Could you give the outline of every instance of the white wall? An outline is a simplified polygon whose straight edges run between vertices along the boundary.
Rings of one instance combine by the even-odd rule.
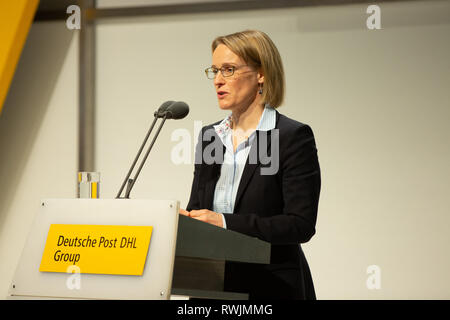
[[[363,5],[180,15],[108,20],[99,23],[97,38],[97,168],[101,173],[101,198],[114,198],[152,120],[153,111],[165,100],[184,100],[192,107],[188,118],[180,121],[168,121],[132,193],[133,198],[179,199],[184,207],[189,197],[193,168],[192,164],[175,165],[171,159],[171,151],[176,143],[169,138],[176,129],[188,129],[194,139],[194,121],[202,121],[204,125],[223,118],[226,114],[219,110],[211,82],[204,77],[203,69],[211,64],[210,42],[216,36],[248,28],[260,29],[268,33],[277,45],[283,58],[287,80],[287,99],[280,112],[310,125],[315,133],[322,173],[322,188],[316,234],[304,248],[313,273],[318,299],[449,299],[449,205],[445,198],[449,193],[449,119],[450,47],[450,6],[448,1],[382,3],[382,30],[367,30],[365,26],[366,13]],[[25,48],[0,120],[0,296],[5,296],[39,201],[43,197],[75,198],[77,122],[77,33],[66,29],[63,22],[34,24]],[[374,264],[381,268],[381,290],[368,290],[366,268]]]
[[[78,51],[77,34],[67,29],[64,22],[33,23],[2,112],[0,116],[0,289],[0,298],[6,297],[8,289],[33,220],[42,198],[75,198],[76,192],[77,149]]]

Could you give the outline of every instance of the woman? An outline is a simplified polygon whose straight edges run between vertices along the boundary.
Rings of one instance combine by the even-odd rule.
[[[271,264],[263,265],[227,262],[225,272],[225,291],[248,292],[250,299],[267,298],[315,299],[315,292],[309,268],[300,244],[308,241],[314,235],[320,189],[320,171],[314,137],[310,127],[280,114],[275,108],[280,106],[284,97],[284,72],[279,52],[269,37],[261,31],[248,30],[216,38],[212,44],[212,66],[205,70],[208,78],[213,80],[220,108],[232,112],[224,120],[203,128],[197,145],[194,178],[189,202],[186,210],[180,209],[180,213],[202,221],[255,237],[271,243]]]

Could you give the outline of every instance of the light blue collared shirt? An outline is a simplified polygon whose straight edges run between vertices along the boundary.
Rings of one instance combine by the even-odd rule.
[[[249,137],[236,148],[236,152],[234,152],[232,140],[231,115],[218,124],[213,127],[225,147],[224,161],[221,167],[220,177],[217,182],[214,195],[213,207],[213,211],[220,213],[233,213],[238,188],[245,165],[249,154],[250,148],[256,136],[256,132],[252,132]],[[256,131],[268,131],[274,129],[276,124],[276,110],[266,103],[264,110],[257,127]],[[225,218],[223,217],[223,227],[226,228]]]

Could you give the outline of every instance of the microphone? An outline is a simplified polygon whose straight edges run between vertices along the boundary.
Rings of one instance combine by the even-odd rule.
[[[186,117],[189,112],[189,108],[187,104],[180,101],[176,102],[172,101],[165,101],[154,113],[154,119],[152,124],[139,150],[137,155],[134,160],[132,165],[128,172],[116,197],[116,199],[120,198],[123,190],[127,183],[127,187],[124,198],[129,199],[129,195],[144,164],[167,118],[168,119],[173,119],[177,120]],[[129,178],[146,143],[158,118],[162,118],[163,119],[137,171],[133,179]]]
[[[176,102],[174,101],[166,101],[159,107],[157,111],[155,111],[154,116],[158,118],[163,118],[165,114],[167,109],[173,104]]]
[[[189,108],[187,104],[186,103],[181,101],[177,101],[169,106],[166,111],[167,119],[176,119],[174,120],[182,119],[187,116],[189,112]]]

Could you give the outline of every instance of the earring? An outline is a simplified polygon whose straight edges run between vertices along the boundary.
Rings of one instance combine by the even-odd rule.
[[[261,94],[263,93],[262,84],[261,82],[259,85],[259,89],[258,93]]]

